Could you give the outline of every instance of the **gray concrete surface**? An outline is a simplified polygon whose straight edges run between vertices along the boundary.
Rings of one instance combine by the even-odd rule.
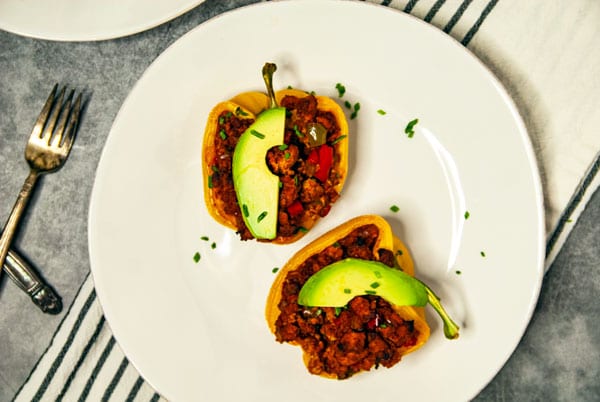
[[[87,210],[95,172],[102,149],[114,118],[127,95],[146,68],[167,46],[201,22],[224,11],[253,1],[209,1],[190,12],[160,27],[130,37],[95,43],[64,43],[35,40],[0,31],[0,191],[3,197],[0,206],[0,219],[4,222],[27,173],[27,166],[22,157],[24,144],[40,108],[40,92],[45,95],[55,81],[87,89],[90,98],[71,159],[60,172],[43,178],[27,212],[15,243],[16,248],[43,270],[43,274],[59,291],[67,307],[89,269],[87,242]],[[600,306],[596,301],[600,286],[600,194],[596,193],[545,279],[540,298],[532,321],[521,343],[506,365],[478,397],[477,401],[600,401],[600,330],[598,322]],[[44,315],[4,275],[0,281],[0,401],[10,400],[47,346],[64,313],[57,316]]]

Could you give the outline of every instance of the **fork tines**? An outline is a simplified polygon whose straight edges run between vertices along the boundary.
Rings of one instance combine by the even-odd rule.
[[[69,148],[73,140],[73,133],[78,122],[81,109],[81,92],[77,97],[72,107],[71,105],[75,91],[71,90],[67,98],[63,101],[66,90],[66,86],[61,89],[57,97],[58,84],[55,84],[34,126],[31,137],[36,137],[45,141],[49,145],[60,147],[65,145]]]

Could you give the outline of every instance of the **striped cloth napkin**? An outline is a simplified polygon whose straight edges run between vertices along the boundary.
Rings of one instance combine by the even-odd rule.
[[[595,41],[600,35],[600,2],[592,0],[531,0],[526,2],[518,0],[418,0],[372,1],[416,16],[446,32],[474,52],[494,73],[509,91],[522,115],[536,150],[545,192],[547,239],[547,263],[549,267],[587,201],[600,182],[600,136],[597,132],[600,121],[600,50]],[[95,294],[92,279],[88,276],[48,347],[15,397],[15,401],[64,400],[148,400],[153,401],[164,400],[140,375],[128,361],[112,335]]]

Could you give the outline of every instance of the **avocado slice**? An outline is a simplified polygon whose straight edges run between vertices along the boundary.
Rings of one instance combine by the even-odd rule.
[[[348,258],[326,266],[314,274],[305,283],[298,294],[298,304],[306,306],[333,307],[344,307],[353,297],[365,295],[375,295],[383,298],[395,306],[425,306],[428,302],[440,316],[444,324],[444,334],[449,339],[456,339],[459,335],[459,327],[452,320],[442,306],[439,297],[424,283],[398,269],[392,268],[378,261],[371,261],[352,258]]]
[[[277,231],[279,190],[279,178],[270,171],[266,163],[266,156],[269,149],[273,147],[284,143],[284,137],[286,110],[282,107],[274,107],[261,112],[255,121],[241,136],[234,151],[232,165],[232,173],[235,191],[244,221],[253,236],[259,239],[275,239]]]
[[[398,306],[423,306],[428,302],[427,294],[421,282],[398,269],[391,268],[380,262],[348,258],[327,266],[311,276],[299,292],[298,303],[302,305],[328,307],[344,307],[354,296],[367,295],[377,295]]]

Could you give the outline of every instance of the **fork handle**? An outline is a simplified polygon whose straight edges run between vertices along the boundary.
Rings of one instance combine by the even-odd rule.
[[[27,263],[21,256],[20,256],[12,250],[8,252],[4,266],[4,269],[9,276],[17,285],[20,288],[28,294],[36,305],[45,313],[54,314],[59,314],[62,310],[62,303],[61,299],[51,287],[38,276],[34,268]]]
[[[3,267],[11,244],[22,215],[29,199],[32,193],[32,190],[39,176],[39,172],[33,169],[31,169],[29,174],[26,179],[6,223],[0,239],[0,267]]]

